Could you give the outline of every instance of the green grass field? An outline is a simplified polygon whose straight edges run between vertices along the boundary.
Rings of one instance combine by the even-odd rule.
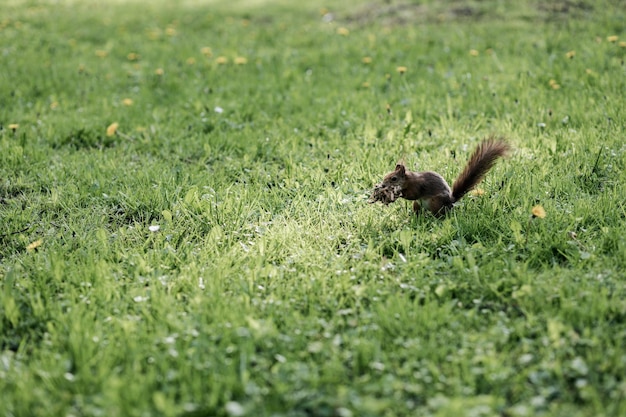
[[[157,2],[8,0],[0,17],[0,416],[505,416],[625,416],[626,412],[626,5],[623,1],[337,1],[208,1]],[[404,199],[390,206],[366,204],[371,188],[401,159],[412,169],[435,170],[452,182],[479,141],[490,134],[505,136],[516,150],[491,171],[477,193],[464,199],[447,218],[415,217]],[[541,206],[546,217],[532,217]]]

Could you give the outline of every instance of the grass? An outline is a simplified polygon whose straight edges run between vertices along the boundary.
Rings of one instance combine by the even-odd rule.
[[[99,3],[13,0],[6,5],[0,25],[0,412],[4,416],[162,415],[167,416],[617,416],[626,414],[626,258],[625,36],[623,2],[447,2],[338,2],[323,16],[322,3],[261,2]],[[372,186],[402,158],[411,167],[438,171],[451,182],[481,138],[493,133],[508,137],[516,152],[496,166],[481,186],[485,194],[466,198],[446,220],[414,216],[404,200],[387,207],[365,203]],[[532,218],[532,207],[544,207],[546,218]]]

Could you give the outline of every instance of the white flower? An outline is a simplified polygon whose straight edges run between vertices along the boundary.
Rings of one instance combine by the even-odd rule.
[[[160,226],[158,225],[152,225],[148,227],[151,232],[156,232],[160,230]]]

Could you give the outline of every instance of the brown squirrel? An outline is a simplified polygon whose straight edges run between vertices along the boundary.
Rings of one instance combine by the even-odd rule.
[[[452,189],[441,175],[433,171],[417,172],[408,171],[403,164],[397,164],[395,170],[385,176],[382,182],[376,186],[372,194],[370,202],[380,201],[386,204],[393,202],[400,197],[409,200],[414,200],[413,209],[418,214],[422,206],[437,217],[441,217],[451,210],[454,204],[477,185],[494,165],[498,158],[505,156],[511,148],[502,138],[496,138],[492,136],[480,143],[471,156],[466,166],[454,183]]]

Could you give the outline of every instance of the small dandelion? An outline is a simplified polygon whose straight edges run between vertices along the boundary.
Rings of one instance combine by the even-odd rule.
[[[556,90],[560,88],[560,85],[554,79],[550,79],[548,83],[551,88]]]
[[[155,70],[155,74],[159,76],[165,75],[164,74],[164,70],[162,68],[158,68]]]
[[[405,66],[398,66],[396,69],[397,72],[402,75],[407,72],[407,67]]]
[[[368,88],[370,87],[370,83],[366,81],[367,82],[363,82],[362,85],[363,88]]]
[[[344,27],[339,27],[336,32],[340,35],[343,36],[348,36],[350,32],[349,29],[348,29]]]
[[[228,63],[228,58],[227,58],[223,56],[220,56],[216,58],[215,62],[220,65],[223,65]]]
[[[485,192],[484,190],[480,188],[476,188],[470,192],[470,195],[475,196],[477,197],[482,196],[486,193]]]
[[[597,73],[591,69],[588,68],[585,70],[586,74],[594,76],[598,74]]]
[[[32,251],[36,249],[42,245],[43,241],[42,239],[39,239],[35,241],[26,246],[27,251]]]
[[[78,72],[81,73],[85,72],[86,70],[86,66],[84,64],[80,64],[78,68]]]
[[[127,59],[130,61],[135,61],[139,59],[140,57],[140,55],[134,52],[132,52],[127,54]]]
[[[390,113],[391,115],[392,111],[391,107],[389,103],[387,103],[386,106],[386,110],[389,115]]]
[[[96,56],[102,58],[108,56],[108,51],[104,50],[96,50],[95,53]]]
[[[237,65],[244,65],[248,63],[247,58],[239,56],[234,59],[234,63]]]
[[[161,33],[159,29],[153,29],[148,32],[148,38],[151,40],[156,40],[160,38]]]
[[[203,55],[208,58],[212,57],[212,49],[209,47],[202,47],[200,51],[202,54]]]
[[[119,126],[119,124],[118,122],[114,122],[108,126],[106,130],[106,134],[107,136],[111,136],[115,135]]]
[[[626,48],[626,41],[621,41],[620,43],[619,41],[619,46],[623,48]]]
[[[130,98],[126,98],[122,100],[122,104],[125,106],[132,106],[133,104],[133,100]]]
[[[19,124],[13,123],[15,124],[9,124],[8,127],[14,134],[19,127]]]
[[[188,59],[187,57],[186,63],[189,65],[194,65],[196,63],[196,59],[193,57],[189,57]]]
[[[532,218],[540,218],[542,219],[546,217],[546,213],[544,209],[541,205],[537,205],[533,207],[531,211],[532,215]]]
[[[606,38],[608,42],[610,42],[614,43],[618,41],[619,37],[616,35],[611,35],[613,36],[609,36]]]
[[[577,53],[573,50],[572,50],[570,51],[569,51],[565,54],[566,58],[571,59],[573,59],[576,54]]]
[[[55,109],[59,106],[59,105],[58,101],[54,101],[50,103],[50,109],[54,110]]]
[[[469,52],[470,57],[471,56],[475,56],[473,57],[479,56],[479,51],[475,49],[471,49]]]
[[[168,26],[166,29],[165,33],[169,36],[175,36],[176,34],[177,33],[175,28],[171,26]]]
[[[373,63],[372,62],[372,58],[368,56],[366,56],[362,58],[362,63],[367,64]]]

